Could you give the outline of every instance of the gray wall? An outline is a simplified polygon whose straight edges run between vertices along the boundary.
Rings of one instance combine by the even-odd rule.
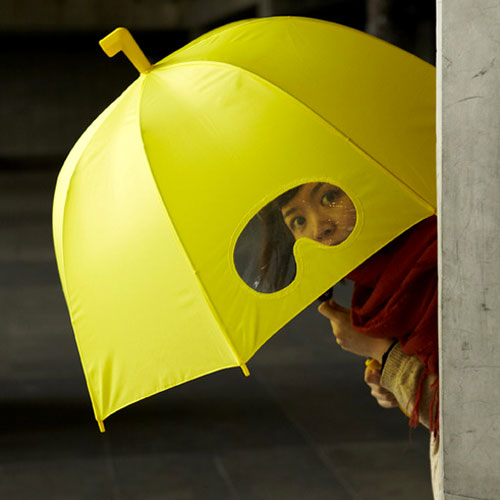
[[[166,28],[177,27],[180,22],[181,14],[181,2],[174,0],[47,0],[40,1],[27,0],[2,0],[0,8],[0,30],[49,30],[53,31],[70,30],[105,29],[111,26],[126,25],[137,29]]]
[[[360,4],[359,0],[176,0],[3,0],[0,5],[0,30],[49,30],[54,31],[73,30],[106,29],[124,25],[131,29],[185,29],[200,30],[205,26],[223,20],[243,11],[251,11],[251,16],[290,15],[299,15],[305,11],[334,6],[345,8],[347,4]]]
[[[440,188],[441,274],[441,385],[442,459],[445,500],[481,499],[496,500],[500,498],[500,188],[500,7],[500,0],[442,0],[438,5],[438,103],[438,172]]]

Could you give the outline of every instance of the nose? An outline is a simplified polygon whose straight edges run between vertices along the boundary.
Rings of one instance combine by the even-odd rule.
[[[335,230],[335,224],[333,220],[329,219],[324,219],[317,222],[313,230],[313,239],[316,241],[321,242],[325,240],[333,234]]]

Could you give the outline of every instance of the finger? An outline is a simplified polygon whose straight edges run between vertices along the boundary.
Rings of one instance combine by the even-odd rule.
[[[375,391],[372,391],[372,396],[376,399],[379,404],[384,404],[388,406],[386,407],[393,407],[398,406],[398,402],[396,398],[391,394],[380,394]]]
[[[344,308],[333,302],[323,302],[318,308],[318,312],[332,321],[338,322],[339,321],[344,321],[348,319],[350,320],[350,313],[348,309]]]
[[[323,302],[317,307],[318,312],[329,319],[332,319],[332,317],[336,319],[337,315],[335,311],[329,307],[327,302]]]
[[[380,380],[380,372],[369,368],[365,369],[365,374],[364,379],[367,384],[379,384]]]
[[[375,397],[379,397],[386,398],[395,399],[395,397],[392,392],[391,392],[380,386],[380,384],[369,383],[367,384],[371,389],[371,394]]]
[[[398,403],[396,399],[391,395],[391,396],[380,397],[376,398],[379,403],[384,403],[388,405],[394,406],[398,406]]]
[[[372,392],[372,396],[376,399],[379,404],[385,404],[385,405],[393,407],[394,406],[398,406],[398,402],[397,401],[394,397],[393,395],[381,395]]]
[[[345,350],[346,342],[346,338],[343,334],[341,326],[337,325],[332,321],[330,321],[332,329],[332,332],[335,338],[336,343]]]
[[[379,386],[377,387],[372,387],[371,394],[378,399],[379,398],[394,401],[396,400],[394,396],[391,392],[387,391]]]
[[[332,309],[342,312],[347,313],[345,314],[350,314],[350,309],[340,305],[332,299],[329,299],[327,302],[328,306]]]
[[[380,385],[380,383],[373,382],[369,382],[368,385],[372,388],[379,392],[381,394],[391,394],[392,396],[392,392],[389,391]]]
[[[378,401],[378,404],[382,407],[387,409],[397,407],[398,405],[398,403],[397,402],[385,401]]]

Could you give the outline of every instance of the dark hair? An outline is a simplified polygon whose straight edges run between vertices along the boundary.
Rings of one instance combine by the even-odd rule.
[[[276,291],[283,288],[292,280],[295,274],[295,264],[292,253],[295,240],[292,234],[284,222],[281,209],[295,197],[301,186],[298,186],[285,192],[263,208],[259,213],[261,219],[263,223],[264,234],[259,267],[260,281],[262,289],[268,291]],[[293,276],[289,276],[292,270]]]

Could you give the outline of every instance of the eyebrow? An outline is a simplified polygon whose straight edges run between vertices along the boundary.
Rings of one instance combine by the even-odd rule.
[[[291,208],[284,213],[283,218],[286,218],[293,213],[297,211],[297,209],[298,208],[294,207],[292,208]]]
[[[321,182],[318,182],[311,191],[310,194],[310,199],[314,198],[314,197],[318,191],[325,183]]]
[[[312,200],[318,191],[325,183],[322,182],[318,182],[311,191],[309,195],[310,200],[311,198]],[[283,214],[283,218],[285,219],[290,215],[297,211],[297,207],[292,207]]]

